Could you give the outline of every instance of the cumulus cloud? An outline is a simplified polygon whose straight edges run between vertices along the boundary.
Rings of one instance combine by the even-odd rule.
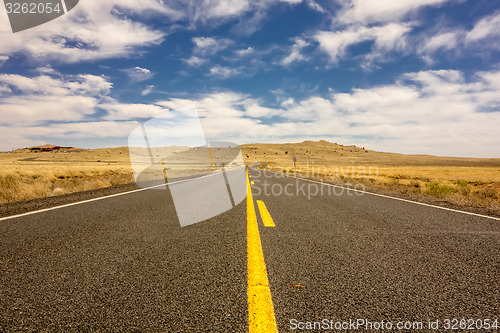
[[[196,67],[200,66],[208,62],[208,59],[206,58],[201,58],[197,56],[191,56],[191,57],[185,60],[184,60],[187,64],[191,66]]]
[[[93,137],[126,137],[137,124],[136,120],[156,116],[172,109],[177,109],[193,104],[197,105],[208,140],[229,141],[238,143],[270,141],[287,139],[295,141],[305,138],[343,138],[345,143],[363,145],[375,149],[408,153],[430,153],[442,155],[495,157],[500,140],[496,128],[500,120],[500,71],[479,72],[473,79],[466,79],[462,72],[453,70],[434,70],[409,73],[400,76],[395,83],[323,96],[314,95],[300,100],[285,97],[279,107],[268,105],[263,101],[246,94],[229,91],[207,94],[194,98],[173,98],[151,104],[130,104],[122,103],[110,97],[111,84],[101,77],[88,75],[53,77],[42,75],[35,77],[25,77],[17,75],[0,75],[0,85],[11,90],[7,97],[1,100],[0,111],[4,116],[1,124],[2,132],[2,149],[10,149],[14,142],[32,142],[42,137],[88,138]]]
[[[0,54],[5,56],[20,53],[25,54],[32,58],[40,61],[51,60],[69,63],[130,56],[137,53],[141,48],[153,46],[162,43],[169,30],[160,31],[147,24],[148,20],[153,17],[161,17],[165,22],[170,23],[174,26],[181,24],[189,28],[200,24],[205,25],[216,26],[233,19],[239,17],[242,24],[248,20],[243,17],[249,13],[266,13],[276,2],[269,0],[252,1],[248,0],[196,0],[188,2],[178,1],[169,2],[154,0],[135,1],[127,0],[88,0],[79,2],[77,7],[69,13],[57,19],[37,27],[15,34],[9,33],[10,28],[7,19],[0,24],[0,30],[5,33],[0,34]],[[194,42],[212,42],[216,39],[199,39]],[[259,24],[252,29],[259,29]],[[204,48],[210,53],[211,48]],[[219,43],[228,41],[220,39]]]
[[[99,108],[107,111],[107,114],[101,118],[108,120],[125,120],[137,118],[150,118],[158,115],[166,111],[163,107],[157,105],[151,104],[123,104],[116,101],[112,101],[111,103],[107,103],[99,104]]]
[[[452,0],[414,0],[410,1],[390,0],[383,1],[375,0],[349,0],[342,2],[342,8],[336,16],[334,23],[347,24],[361,24],[365,25],[375,23],[395,22],[403,19],[410,14],[415,12],[425,6],[438,6],[450,1]]]
[[[500,143],[500,136],[494,134],[500,119],[500,72],[496,71],[478,73],[473,80],[467,81],[462,72],[451,70],[437,70],[404,74],[393,84],[353,90],[345,93],[335,93],[327,97],[313,96],[297,101],[290,97],[282,102],[279,108],[266,106],[263,102],[248,95],[232,92],[218,92],[193,99],[171,99],[157,104],[170,108],[179,108],[193,104],[197,106],[203,118],[203,123],[212,138],[240,143],[270,141],[287,139],[296,141],[302,138],[319,137],[343,138],[344,143],[368,146],[374,149],[407,153],[428,153],[440,155],[490,157],[498,157],[497,147]]]
[[[318,31],[313,37],[319,44],[319,48],[329,56],[331,62],[336,63],[347,55],[347,51],[349,47],[366,41],[373,41],[372,52],[366,56],[366,60],[371,61],[382,57],[390,51],[397,50],[402,50],[406,44],[405,35],[412,29],[406,24],[391,23],[384,26],[369,27],[358,26],[349,28],[342,31]]]
[[[255,52],[254,48],[249,46],[249,47],[242,49],[236,50],[236,54],[241,57],[243,57],[251,54]]]
[[[8,86],[4,84],[0,84],[0,95],[4,94],[9,93],[12,91]]]
[[[225,38],[205,37],[196,37],[191,40],[195,43],[194,53],[200,55],[213,55],[225,49],[234,42],[229,39]]]
[[[111,0],[107,1],[90,0],[80,2],[78,6],[68,14],[46,24],[15,34],[6,33],[0,34],[0,53],[6,54],[23,53],[34,59],[41,60],[51,59],[62,62],[74,62],[117,57],[126,57],[132,54],[140,47],[155,45],[162,41],[165,33],[151,28],[137,20],[130,19],[129,15],[133,14],[143,18],[153,15],[161,15],[176,19],[180,18],[181,14],[171,9],[166,5],[154,0],[147,0],[139,2]]]
[[[18,75],[12,75],[2,74],[0,78],[0,83],[12,90],[12,93],[4,97],[0,102],[0,112],[2,116],[0,124],[23,125],[29,125],[54,121],[74,121],[81,120],[95,112],[95,108],[101,98],[109,93],[112,85],[101,77],[90,75],[79,75],[66,79],[60,79],[44,75],[31,78]]]
[[[347,56],[351,56],[348,48],[366,42],[373,42],[369,50],[355,56],[361,61],[360,66],[366,69],[371,69],[379,63],[389,61],[396,55],[406,55],[412,53],[419,55],[428,63],[432,63],[434,54],[440,51],[448,51],[462,44],[465,37],[460,29],[450,29],[429,35],[427,28],[422,32],[415,33],[414,27],[422,26],[417,14],[426,7],[438,7],[455,0],[423,0],[407,1],[391,0],[387,1],[369,0],[343,0],[337,2],[340,7],[331,12],[331,28],[327,30],[319,30],[307,33],[300,37],[311,45],[318,44],[318,50],[325,53],[329,56],[330,64],[336,65]],[[492,36],[499,30],[495,28],[498,20],[495,14],[487,18],[475,29],[475,34],[471,32],[470,39],[486,35]],[[303,57],[307,58],[304,52],[299,52],[299,45],[294,44],[290,48],[290,54],[281,62],[292,63],[295,59],[299,60]],[[322,7],[320,11],[325,12]]]
[[[0,150],[4,150],[30,143],[37,144],[40,136],[53,137],[81,138],[114,137],[126,135],[137,123],[134,119],[148,118],[166,112],[165,108],[154,104],[133,104],[121,103],[110,96],[113,85],[103,77],[88,74],[74,75],[63,75],[55,71],[49,71],[42,68],[37,76],[30,77],[12,74],[0,74],[0,113],[2,117],[0,121]]]
[[[426,62],[431,63],[435,62],[436,54],[440,52],[451,52],[458,56],[472,52],[478,51],[483,54],[487,54],[491,51],[500,49],[500,44],[499,40],[500,32],[500,11],[491,15],[483,18],[476,22],[472,28],[468,30],[464,27],[450,27],[441,29],[440,31],[423,36],[422,41],[416,44],[416,51]]]
[[[209,72],[209,75],[215,78],[222,79],[226,79],[232,76],[233,76],[237,75],[241,73],[240,69],[236,68],[232,68],[224,66],[216,65],[211,68]]]
[[[135,67],[122,70],[126,73],[133,82],[140,82],[148,80],[152,78],[155,74],[156,73],[152,73],[149,69],[143,68],[137,66]]]
[[[47,138],[63,143],[69,140],[81,139],[85,140],[90,138],[97,139],[103,143],[107,140],[112,139],[119,139],[127,136],[135,128],[140,124],[135,121],[126,121],[122,122],[108,121],[94,121],[92,122],[84,122],[62,123],[49,124],[42,126],[32,126],[28,127],[14,126],[4,126],[0,125],[0,136],[2,139],[0,142],[0,151],[7,151],[22,147],[26,147],[48,143],[45,138]]]
[[[192,56],[184,61],[191,66],[198,67],[204,64],[209,62],[211,57],[235,43],[231,40],[226,38],[206,37],[196,37],[192,39],[194,46]]]

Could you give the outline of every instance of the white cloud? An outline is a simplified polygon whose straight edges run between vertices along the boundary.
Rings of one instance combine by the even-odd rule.
[[[187,22],[187,28],[199,24],[219,25],[229,19],[241,16],[255,8],[268,8],[274,2],[266,0],[259,1],[241,0],[195,0],[188,2],[170,2],[154,0],[133,1],[129,0],[83,0],[69,13],[55,20],[38,27],[14,34],[9,33],[7,17],[0,36],[0,54],[11,55],[17,53],[23,53],[40,61],[44,61],[48,59],[63,62],[74,62],[121,57],[126,57],[136,54],[141,47],[153,46],[161,43],[168,32],[156,30],[147,24],[148,20],[154,16],[162,18],[165,22],[174,24]]]
[[[74,121],[83,120],[85,117],[94,113],[97,102],[96,98],[85,96],[63,96],[64,100],[60,100],[62,96],[38,96],[34,95],[26,96],[14,96],[5,98],[0,105],[0,113],[2,117],[0,124],[8,124],[29,125],[53,121]]]
[[[108,120],[127,120],[137,118],[149,118],[157,116],[162,113],[166,112],[166,109],[160,106],[151,104],[123,104],[116,101],[111,102],[113,103],[107,103],[99,104],[99,108],[103,109],[107,111],[107,115],[104,116],[103,119]]]
[[[156,73],[152,73],[149,69],[143,68],[137,66],[137,67],[132,68],[128,68],[123,70],[129,77],[133,82],[140,82],[148,80],[152,78],[155,74]]]
[[[467,33],[466,40],[471,42],[472,41],[476,41],[484,39],[488,37],[496,37],[500,36],[500,12],[497,13],[482,19],[477,23],[471,31]]]
[[[12,91],[7,85],[1,84],[0,85],[0,95],[4,94],[9,93]]]
[[[0,66],[2,66],[9,58],[9,56],[4,55],[0,55]]]
[[[252,9],[251,0],[201,0],[193,1],[192,5],[195,12],[191,16],[191,21],[198,21],[205,22],[209,20],[220,19],[224,19],[233,18],[241,15],[248,11]]]
[[[352,27],[342,31],[320,31],[315,34],[313,38],[319,43],[319,48],[329,55],[331,62],[336,63],[347,55],[347,51],[349,47],[366,41],[374,41],[371,54],[366,55],[366,60],[370,63],[381,58],[388,53],[395,50],[402,51],[406,44],[405,36],[411,29],[409,25],[403,24],[391,23],[384,26],[367,28],[362,26]]]
[[[345,144],[361,144],[374,149],[407,153],[428,153],[441,155],[497,157],[500,140],[497,130],[500,119],[500,71],[479,72],[471,79],[466,79],[462,72],[451,70],[435,70],[410,73],[401,76],[395,83],[323,96],[312,95],[300,100],[284,97],[279,107],[273,107],[249,95],[230,91],[212,93],[189,99],[174,98],[152,104],[125,104],[110,97],[111,83],[98,76],[87,75],[65,76],[58,74],[27,77],[16,75],[0,75],[0,86],[6,87],[12,91],[0,99],[0,111],[2,115],[0,149],[9,149],[33,142],[39,143],[41,137],[76,139],[126,137],[137,125],[134,119],[147,118],[164,113],[167,109],[178,109],[188,105],[196,104],[209,141],[228,141],[238,143],[271,141],[288,139],[295,141],[305,138],[343,138]]]
[[[216,65],[211,68],[209,72],[209,75],[216,78],[223,79],[225,79],[239,74],[242,72],[237,68],[232,68],[224,66]]]
[[[18,148],[43,144],[47,143],[45,138],[56,139],[62,144],[70,140],[80,140],[97,139],[100,143],[100,145],[106,147],[106,140],[126,137],[140,124],[135,121],[114,122],[116,121],[94,121],[92,122],[76,122],[70,123],[50,124],[42,126],[31,126],[27,127],[13,126],[0,126],[0,136],[2,139],[0,142],[0,151],[6,151]],[[126,141],[123,140],[125,146]]]
[[[204,64],[209,62],[209,57],[213,56],[223,50],[227,48],[234,43],[232,40],[224,38],[208,37],[196,37],[191,40],[195,44],[192,56],[184,61],[191,66],[198,67]]]
[[[14,74],[0,74],[0,82],[10,86],[14,89],[19,91],[25,94],[29,93],[36,94],[61,96],[70,95],[107,95],[112,87],[112,83],[108,82],[104,77],[85,74],[86,75],[70,75],[63,79],[45,75],[40,75],[32,78]]]
[[[131,14],[147,17],[154,15],[166,16],[172,19],[179,19],[183,15],[154,0],[135,1],[107,0],[109,1],[89,0],[80,2],[77,7],[69,13],[53,21],[25,31],[14,34],[7,32],[0,34],[0,53],[5,54],[24,53],[33,58],[39,60],[50,59],[63,62],[73,62],[118,57],[126,57],[136,52],[139,47],[155,45],[161,42],[165,34],[161,32],[150,28],[143,23],[131,19],[126,15]]]
[[[154,85],[149,85],[141,92],[141,96],[145,96],[150,94],[153,90],[154,89]]]
[[[251,54],[255,52],[254,48],[249,46],[250,47],[248,47],[244,49],[240,49],[236,51],[236,54],[241,57],[243,57]]]
[[[204,56],[209,55],[213,55],[225,49],[234,42],[229,39],[224,38],[206,37],[196,37],[192,39],[192,40],[195,45],[194,52],[195,54]]]
[[[121,122],[111,121],[92,121],[90,122],[78,122],[62,124],[54,124],[47,126],[45,136],[64,138],[75,138],[88,139],[89,137],[102,138],[108,138],[112,137],[117,138],[127,136],[135,128],[140,124],[136,121],[125,121]]]
[[[31,78],[18,75],[1,74],[0,79],[0,84],[10,89],[11,93],[0,100],[0,114],[2,114],[1,124],[24,125],[41,123],[53,121],[78,121],[94,113],[99,100],[108,95],[112,85],[102,77],[90,75],[76,75],[61,79],[45,75],[41,75]]]
[[[440,51],[446,51],[455,49],[459,45],[461,37],[460,33],[457,31],[447,32],[439,33],[430,37],[425,39],[422,44],[417,47],[417,52],[425,57],[427,62],[431,62],[433,61],[431,57],[435,52]]]
[[[58,74],[58,72],[56,70],[49,66],[45,67],[40,67],[36,69],[37,72],[43,74]]]
[[[435,62],[435,54],[439,52],[449,52],[456,56],[467,54],[474,52],[480,52],[484,55],[491,51],[500,49],[500,44],[499,40],[500,34],[500,11],[494,14],[481,19],[474,25],[472,29],[467,31],[464,27],[455,27],[441,30],[437,33],[421,37],[422,41],[416,44],[416,51],[427,63],[431,63]]]
[[[314,0],[307,0],[306,2],[308,7],[311,9],[320,13],[327,13],[327,11],[320,5]]]
[[[346,1],[342,1],[343,7],[337,15],[335,19],[335,23],[350,24],[354,23],[365,24],[389,22],[399,21],[412,13],[425,6],[439,6],[451,0],[413,0],[409,1],[393,0],[386,0],[382,1],[376,0],[348,0]]]
[[[117,137],[126,136],[138,123],[131,119],[148,118],[165,112],[165,108],[154,104],[130,104],[122,103],[110,97],[112,84],[102,77],[87,74],[77,75],[63,75],[53,70],[41,69],[38,76],[28,77],[18,75],[0,74],[0,113],[2,117],[0,121],[0,150],[4,150],[41,143],[40,137],[59,137],[69,139],[81,138],[86,139],[106,137]],[[102,116],[102,110],[107,112]]]
[[[405,74],[393,84],[353,90],[345,93],[335,93],[329,97],[313,96],[297,101],[292,98],[285,99],[279,108],[264,106],[262,102],[247,95],[232,92],[216,93],[203,96],[197,99],[173,99],[159,103],[163,106],[174,108],[195,104],[203,118],[203,124],[211,138],[239,143],[279,141],[296,141],[302,138],[341,138],[345,144],[357,144],[384,151],[455,156],[498,157],[498,148],[500,141],[496,128],[500,122],[500,71],[480,72],[468,83],[461,72],[452,70],[437,70]]]
[[[260,15],[268,11],[270,7],[274,6],[279,1],[273,0],[192,0],[188,2],[179,1],[176,8],[179,12],[186,13],[188,19],[191,23],[212,24],[219,25],[235,18],[241,18],[240,22],[248,20],[254,23],[259,23],[260,19],[256,19],[255,14]],[[281,2],[285,2],[294,5],[301,2],[301,0],[282,0]],[[256,30],[260,27],[257,26],[251,27],[245,22],[244,25]],[[248,14],[253,14],[248,18],[243,17]]]
[[[193,56],[188,59],[185,60],[185,62],[191,66],[196,67],[200,66],[208,62],[208,59],[206,58],[202,58],[195,56]]]
[[[301,53],[302,49],[310,45],[305,40],[301,38],[295,38],[294,40],[294,44],[292,45],[290,53],[284,58],[280,61],[283,66],[288,66],[294,62],[303,61],[307,60],[307,57],[306,57]]]

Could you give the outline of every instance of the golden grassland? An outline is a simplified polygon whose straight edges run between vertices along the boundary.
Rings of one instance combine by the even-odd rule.
[[[500,159],[486,159],[441,157],[425,155],[408,155],[378,152],[354,146],[345,146],[324,141],[307,141],[302,143],[284,144],[252,144],[240,146],[247,165],[262,166],[274,171],[294,173],[293,156],[297,159],[297,174],[308,178],[321,179],[327,182],[356,185],[361,183],[366,189],[387,193],[398,193],[415,198],[446,202],[465,207],[478,207],[500,214]],[[134,182],[127,147],[88,150],[84,149],[71,149],[64,151],[34,153],[25,148],[11,152],[0,153],[0,203],[6,203],[101,188]]]
[[[307,141],[302,143],[288,144],[254,144],[241,146],[248,165],[257,165],[275,171],[287,173],[297,172],[298,176],[334,183],[354,185],[360,184],[368,190],[385,193],[397,194],[427,201],[437,201],[446,202],[466,208],[480,208],[496,214],[500,214],[500,158],[468,158],[442,157],[426,155],[408,155],[378,152],[354,146],[344,146],[324,141]],[[293,156],[297,158],[296,172],[294,168]]]
[[[34,153],[24,149],[0,154],[0,203],[7,203],[89,190],[113,186],[132,182],[133,178],[127,148],[116,148],[112,149],[101,149],[91,150],[75,149],[64,152],[42,152]]]

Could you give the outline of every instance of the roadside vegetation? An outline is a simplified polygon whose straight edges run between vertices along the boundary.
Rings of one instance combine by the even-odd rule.
[[[27,150],[21,150],[5,153],[0,153],[0,203],[7,203],[96,189],[134,182],[128,156],[128,151],[125,147],[115,149],[81,150],[74,150],[66,152],[42,152],[34,153]]]
[[[324,141],[307,141],[302,143],[288,144],[254,144],[241,146],[243,156],[247,165],[251,165],[289,174],[295,173],[293,158],[296,157],[296,171],[299,176],[350,186],[360,184],[369,191],[399,196],[428,203],[448,204],[465,209],[490,213],[500,216],[500,159],[485,159],[442,157],[419,155],[407,155],[377,152],[360,147],[341,145]],[[52,152],[32,152],[28,148],[0,154],[0,203],[7,203],[89,190],[130,183],[134,181],[127,147],[89,150],[80,149]]]
[[[253,165],[270,170],[290,174],[298,173],[296,176],[349,186],[362,185],[366,190],[384,194],[393,195],[418,201],[443,205],[452,205],[453,207],[500,216],[500,159],[488,159],[441,157],[424,155],[407,155],[377,152],[354,146],[344,146],[324,141],[317,142],[308,141],[297,144],[258,144],[246,145],[242,147],[248,165]],[[297,161],[294,169],[293,156]]]

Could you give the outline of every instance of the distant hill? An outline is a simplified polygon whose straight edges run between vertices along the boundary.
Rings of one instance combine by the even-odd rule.
[[[447,157],[428,155],[411,155],[394,153],[380,152],[353,145],[347,146],[322,140],[320,141],[306,141],[299,143],[269,144],[262,144],[258,143],[241,145],[243,156],[247,162],[271,162],[281,165],[290,165],[294,156],[299,163],[313,162],[318,164],[337,165],[345,165],[349,164],[366,165],[372,164],[381,165],[390,165],[399,166],[406,165],[465,166],[500,166],[500,158],[469,158]]]

